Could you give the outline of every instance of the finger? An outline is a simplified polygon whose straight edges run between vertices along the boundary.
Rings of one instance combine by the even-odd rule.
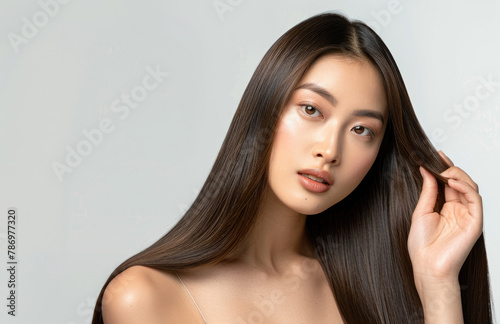
[[[449,167],[454,166],[454,163],[440,150],[439,149],[438,153],[445,162]]]
[[[460,197],[460,193],[455,190],[448,185],[446,184],[444,185],[445,201],[450,202],[456,201],[457,202],[463,202]],[[451,172],[446,172],[451,169],[450,168],[440,174],[448,178],[453,178],[448,174]]]
[[[459,192],[458,192],[450,187],[446,184],[444,186],[445,195],[445,199],[447,202],[458,201],[456,202],[461,202],[460,196]],[[450,173],[448,170],[450,170],[451,167],[440,174],[443,176],[449,178],[451,178]]]
[[[472,179],[468,174],[458,167],[454,166],[452,166],[440,174],[443,176],[449,178],[466,182],[475,190],[478,191],[478,186]]]
[[[428,214],[434,212],[434,208],[436,201],[438,190],[437,182],[433,175],[420,165],[419,170],[423,178],[422,190],[414,212],[414,215],[418,216]]]
[[[444,185],[445,193],[445,202],[457,202],[462,203],[465,201],[463,201],[460,196],[462,194],[447,184]]]
[[[470,214],[475,218],[482,218],[482,198],[475,189],[466,182],[452,179],[450,178],[449,183],[452,188],[463,194],[463,195],[467,201],[468,205],[466,205],[468,209]]]
[[[466,198],[465,199],[464,194],[456,190],[449,186],[449,181],[448,184],[445,184],[445,201],[448,202],[458,202],[466,206],[467,207],[468,206],[468,202]],[[462,180],[455,176],[455,180],[463,181],[464,183],[468,183],[468,181],[464,181],[462,178]],[[453,179],[453,177],[449,177],[450,179]]]

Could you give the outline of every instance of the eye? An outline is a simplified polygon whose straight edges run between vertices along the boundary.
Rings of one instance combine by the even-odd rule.
[[[314,115],[316,112],[320,114],[322,113],[318,110],[318,109],[311,105],[307,104],[302,104],[301,107],[305,114],[312,117],[317,117],[317,115]],[[304,108],[305,106],[305,110]]]
[[[352,130],[357,134],[363,136],[375,137],[374,136],[374,132],[370,129],[366,127],[357,125],[359,126],[352,127],[354,128],[350,129]]]

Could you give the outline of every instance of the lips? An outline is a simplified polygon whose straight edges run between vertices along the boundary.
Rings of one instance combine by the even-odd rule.
[[[303,169],[305,170],[300,170],[297,172],[298,174],[307,175],[311,175],[314,177],[320,178],[326,182],[326,184],[331,185],[333,184],[333,180],[331,175],[327,172],[319,169]],[[314,179],[312,180],[317,180],[315,179]]]

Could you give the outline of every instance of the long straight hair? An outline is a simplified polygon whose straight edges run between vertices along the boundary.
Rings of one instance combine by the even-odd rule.
[[[245,245],[254,226],[268,181],[268,165],[275,129],[283,108],[290,98],[294,87],[317,59],[327,54],[336,54],[369,61],[380,72],[389,109],[389,120],[378,155],[370,170],[355,190],[340,202],[319,214],[306,216],[306,234],[323,269],[344,321],[350,323],[424,323],[422,306],[415,286],[407,244],[412,215],[420,194],[423,181],[418,170],[420,164],[437,177],[439,189],[435,210],[439,212],[444,202],[444,185],[447,180],[439,174],[448,168],[427,137],[417,119],[396,63],[383,41],[369,26],[358,20],[351,21],[341,14],[326,12],[312,17],[296,25],[279,38],[267,52],[258,66],[245,90],[213,166],[199,194],[180,220],[162,237],[150,246],[126,260],[113,271],[105,283],[96,301],[92,324],[102,324],[102,301],[104,291],[111,280],[127,268],[138,265],[169,271],[212,265],[236,258]],[[459,274],[463,312],[465,323],[492,323],[487,260],[483,234],[472,249]]]

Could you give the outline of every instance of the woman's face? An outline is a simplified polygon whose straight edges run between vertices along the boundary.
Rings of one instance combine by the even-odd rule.
[[[278,123],[272,149],[269,167],[269,187],[279,200],[289,208],[302,214],[310,215],[320,213],[343,199],[355,189],[367,173],[375,160],[382,141],[388,117],[387,105],[383,86],[379,73],[368,61],[331,54],[318,59],[299,82]],[[321,176],[330,183],[326,185],[313,180],[313,176],[301,174],[311,173],[310,169],[325,172]]]

